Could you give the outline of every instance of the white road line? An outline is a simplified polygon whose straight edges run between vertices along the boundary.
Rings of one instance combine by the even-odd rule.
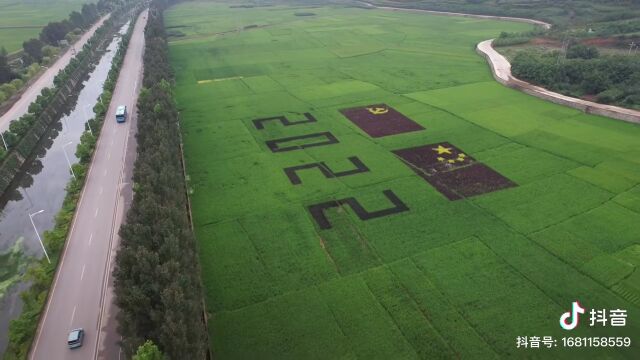
[[[73,319],[74,320],[76,310],[76,306],[74,306],[70,322],[69,326],[70,324],[70,328],[73,323]]]
[[[95,217],[97,217],[99,210],[99,208],[96,208],[96,210],[94,216]]]
[[[90,246],[92,242],[93,233],[91,233],[88,241],[88,245]]]
[[[105,169],[103,174],[104,174],[105,177],[107,174],[107,169]]]
[[[100,187],[99,194],[100,195],[102,195],[103,191],[103,187]]]
[[[111,158],[111,154],[109,151],[107,158],[109,160]]]
[[[82,268],[80,279],[81,280],[83,280],[83,278],[85,270],[85,265],[87,264],[84,264]]]

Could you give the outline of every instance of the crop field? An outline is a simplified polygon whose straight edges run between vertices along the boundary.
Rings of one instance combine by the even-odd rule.
[[[634,358],[638,349],[563,349],[562,336],[627,336],[640,341],[640,225],[640,126],[589,115],[537,99],[499,85],[492,78],[485,60],[474,52],[475,43],[508,32],[527,30],[527,24],[343,7],[236,7],[230,3],[186,2],[164,12],[171,57],[176,76],[175,94],[181,113],[181,128],[208,311],[211,346],[217,359],[329,359],[358,358],[367,359],[541,357]],[[586,313],[574,331],[561,330],[558,321],[576,299],[587,309],[627,309],[626,326],[590,325]],[[559,346],[525,349],[516,347],[517,336],[553,336]]]
[[[0,47],[3,47],[10,53],[21,49],[23,41],[33,38],[37,38],[42,28],[50,21],[60,21],[66,19],[71,11],[80,11],[82,4],[92,2],[88,0],[0,0]]]

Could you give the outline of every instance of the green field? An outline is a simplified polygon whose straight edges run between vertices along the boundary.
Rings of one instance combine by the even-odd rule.
[[[544,357],[632,358],[638,355],[637,343],[630,350],[584,349],[561,350],[561,336],[629,336],[639,342],[640,261],[640,126],[584,114],[519,93],[495,83],[484,60],[473,51],[476,43],[501,33],[527,30],[525,24],[340,7],[300,8],[280,6],[235,9],[224,3],[187,2],[171,8],[165,13],[172,62],[176,75],[176,98],[181,112],[187,169],[207,303],[212,347],[215,358],[358,359]],[[391,152],[396,150],[447,141],[518,185],[507,189],[450,201]],[[385,103],[426,129],[374,139],[348,120],[339,109]],[[347,205],[324,211],[333,228],[322,230],[308,211],[310,205],[353,197],[368,211],[377,211],[391,206],[383,191],[391,190],[410,210],[364,221]],[[576,299],[587,309],[628,309],[626,327],[590,327],[586,314],[575,331],[562,331],[557,321]],[[265,141],[329,131],[340,143],[283,152],[271,152]],[[317,168],[298,171],[301,183],[294,186],[282,169],[321,161],[335,173],[354,168],[347,158],[357,156],[370,171],[327,179]],[[554,336],[560,344],[552,349],[516,349],[516,336]],[[251,120],[284,115],[291,121],[305,120],[302,113],[310,113],[317,121],[288,127],[271,120],[259,130]],[[303,11],[314,16],[295,16]]]
[[[80,11],[82,4],[92,2],[88,0],[0,0],[0,47],[4,47],[9,53],[22,49],[22,43],[31,38],[38,38],[41,28],[51,21],[60,21],[66,19],[71,11]]]

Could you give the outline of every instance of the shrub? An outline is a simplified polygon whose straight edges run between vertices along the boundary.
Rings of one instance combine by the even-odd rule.
[[[623,98],[625,94],[622,90],[615,88],[611,89],[609,89],[602,92],[597,95],[597,101],[602,103],[609,104],[619,100]]]
[[[13,79],[10,84],[15,87],[16,90],[18,90],[23,87],[24,82],[20,79]]]
[[[567,50],[566,57],[569,59],[574,59],[578,58],[583,59],[593,59],[599,57],[599,52],[597,48],[592,46],[587,46],[580,44],[570,46]]]
[[[10,83],[6,83],[1,85],[0,86],[0,91],[4,92],[6,95],[10,97],[11,96],[16,92],[16,90],[15,86]]]
[[[58,54],[60,50],[59,48],[49,45],[45,45],[44,47],[43,45],[42,52],[43,56],[48,57],[52,57]]]

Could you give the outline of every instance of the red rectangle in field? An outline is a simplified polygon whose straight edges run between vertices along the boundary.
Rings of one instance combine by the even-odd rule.
[[[339,110],[343,115],[373,138],[381,137],[422,130],[425,130],[423,127],[392,108],[384,104],[376,104],[363,107],[359,107]]]
[[[396,150],[392,152],[403,159],[411,168],[417,174],[450,200],[456,200],[513,187],[517,185],[491,168],[477,161],[449,143],[444,142],[411,148]]]

